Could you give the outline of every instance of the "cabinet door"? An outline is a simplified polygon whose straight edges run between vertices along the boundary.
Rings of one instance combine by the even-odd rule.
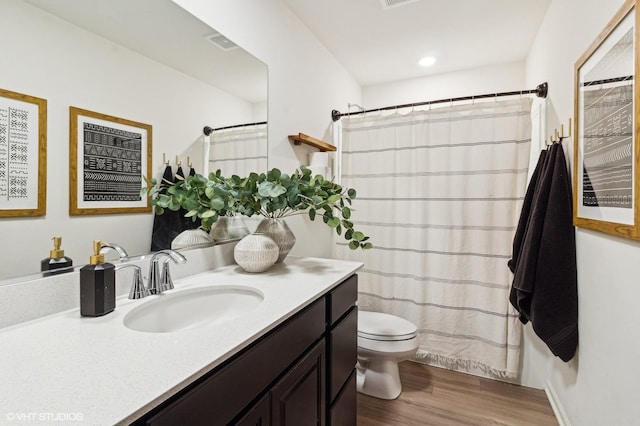
[[[260,399],[250,410],[247,414],[240,419],[236,424],[238,426],[270,426],[270,396],[268,393]]]
[[[329,419],[328,424],[331,426],[356,426],[357,422],[357,398],[356,377],[357,375],[354,369],[351,375],[345,386],[344,386],[331,407],[329,414]]]
[[[353,307],[349,314],[342,319],[330,332],[329,337],[328,360],[329,358],[329,395],[330,401],[333,401],[350,376],[354,371],[357,360],[357,307]]]
[[[325,387],[324,370],[325,348],[324,340],[319,342],[311,351],[288,372],[272,389],[271,395],[272,401],[272,424],[280,426],[300,426],[311,425],[316,426],[325,424],[324,414],[325,410]]]

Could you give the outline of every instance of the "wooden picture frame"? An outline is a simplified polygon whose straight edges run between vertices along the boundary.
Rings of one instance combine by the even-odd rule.
[[[0,217],[46,216],[47,144],[47,100],[16,92],[0,89]]]
[[[575,106],[573,204],[574,225],[626,238],[640,239],[640,175],[638,160],[640,156],[640,146],[638,139],[639,87],[634,81],[639,59],[636,51],[638,44],[638,17],[635,0],[627,0],[599,36],[575,64],[574,102]]]
[[[152,125],[78,108],[71,106],[70,110],[69,189],[69,215],[115,214],[122,213],[144,213],[152,211],[147,196],[140,196],[140,189],[145,186],[144,175],[149,181],[152,173],[151,165],[152,151]]]

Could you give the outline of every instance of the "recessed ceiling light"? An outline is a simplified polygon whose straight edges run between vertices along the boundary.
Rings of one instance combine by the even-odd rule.
[[[420,59],[419,64],[420,65],[424,67],[428,67],[433,65],[436,61],[436,58],[431,56],[427,56]]]

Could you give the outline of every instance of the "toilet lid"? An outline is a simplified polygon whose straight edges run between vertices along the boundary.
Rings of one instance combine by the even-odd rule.
[[[414,324],[402,318],[396,316],[383,313],[367,311],[358,311],[358,337],[376,340],[405,340],[410,339],[416,336],[417,329]]]

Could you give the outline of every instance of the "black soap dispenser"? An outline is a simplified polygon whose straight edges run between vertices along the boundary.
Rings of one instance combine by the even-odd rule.
[[[98,240],[93,242],[93,250],[94,254],[90,257],[90,264],[85,266],[80,269],[80,312],[82,316],[101,316],[112,312],[115,308],[115,265],[104,262],[104,255],[100,254],[100,250],[102,246],[102,242]]]
[[[64,250],[61,249],[62,237],[53,237],[54,245],[54,249],[50,251],[50,257],[46,258],[41,261],[41,271],[45,272],[44,276],[70,271],[70,268],[73,264],[72,259],[64,255]]]

